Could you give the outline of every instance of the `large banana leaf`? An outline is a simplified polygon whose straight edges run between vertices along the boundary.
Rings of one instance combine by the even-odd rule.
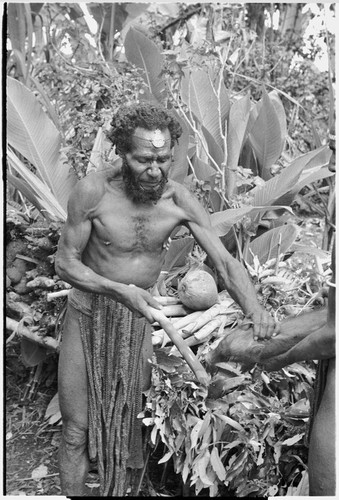
[[[317,163],[321,167],[324,163],[324,159],[326,156],[327,145],[303,155],[302,155],[295,160],[280,173],[273,178],[267,181],[264,186],[258,186],[251,190],[251,192],[254,196],[253,205],[258,206],[264,206],[275,205],[279,200],[279,204],[287,205],[291,203],[290,196],[288,196],[288,201],[286,203],[284,196],[288,194],[298,183],[301,173],[305,168],[309,168],[311,164],[314,167]]]
[[[213,83],[214,75],[200,69],[195,69],[192,71],[184,70],[184,75],[181,86],[181,97],[183,101],[188,107],[190,111],[208,131],[214,138],[220,148],[224,148],[224,142],[221,134],[224,130],[225,122],[229,112],[230,106],[228,95],[224,84],[221,84],[219,96],[218,93],[218,85]]]
[[[7,172],[7,181],[23,195],[45,218],[45,219],[49,221],[56,220],[55,217],[51,216],[51,213],[46,204],[35,195],[30,186],[25,181],[9,172]]]
[[[299,181],[295,187],[292,191],[293,193],[297,194],[302,188],[315,182],[335,175],[333,171],[332,173],[327,167],[322,167],[316,171],[309,174],[309,175],[301,177]]]
[[[9,144],[21,154],[36,168],[37,174],[46,184],[62,208],[66,209],[69,194],[76,181],[76,177],[71,175],[69,167],[64,163],[60,150],[61,142],[60,134],[52,122],[42,109],[40,104],[32,92],[19,82],[7,76],[7,139]]]
[[[22,53],[25,53],[26,28],[25,7],[23,3],[8,2],[8,32],[10,37],[12,48],[16,49]]]
[[[154,96],[157,101],[162,102],[166,96],[165,89],[165,83],[164,78],[160,75],[163,65],[163,57],[157,45],[135,27],[131,27],[127,33],[124,44],[125,50],[125,54],[129,62],[133,64],[142,70],[142,76],[147,86],[149,93]]]
[[[193,160],[193,165],[196,177],[200,180],[205,181],[209,179],[212,175],[215,175],[216,171],[207,163],[206,163],[196,156]]]
[[[215,212],[211,214],[211,223],[219,237],[226,235],[229,232],[233,225],[240,221],[245,215],[250,216],[261,214],[263,214],[271,208],[264,206],[260,207],[256,206],[245,206],[240,208],[232,209],[228,209],[223,211]],[[290,207],[284,206],[275,206],[274,209],[281,209],[288,210],[293,213]]]
[[[20,175],[20,179],[8,172],[8,179],[40,212],[50,220],[57,220],[66,221],[66,213],[50,190],[47,184],[41,180],[24,165],[14,152],[9,149],[7,151],[7,159],[10,167]]]
[[[238,165],[240,153],[243,144],[248,122],[250,111],[250,102],[249,93],[246,96],[239,100],[234,102],[230,109],[228,123],[227,146],[227,158],[226,181],[226,197],[229,198],[236,194],[236,188],[237,174],[236,170]]]
[[[254,150],[259,164],[261,177],[265,180],[271,178],[270,168],[277,160],[281,154],[284,144],[280,122],[274,105],[264,89],[263,92],[262,104],[257,118],[253,126],[249,135],[250,142]]]
[[[245,134],[248,122],[251,107],[249,93],[246,96],[234,102],[230,108],[227,141],[227,168],[237,168],[239,157]]]
[[[208,129],[203,126],[202,125],[201,129],[208,148],[208,151],[211,156],[217,165],[221,168],[221,166],[224,161],[225,155],[222,148],[219,145],[213,136],[208,130]],[[213,162],[210,162],[211,166],[213,166],[213,168],[216,168]]]
[[[165,261],[162,267],[162,271],[169,271],[175,266],[184,265],[186,260],[187,255],[192,251],[194,244],[194,238],[190,237],[183,237],[185,238],[180,238],[172,240],[168,251],[165,258]]]
[[[171,179],[182,184],[188,173],[188,164],[187,159],[189,140],[189,131],[187,126],[183,119],[179,115],[173,108],[171,112],[179,122],[182,128],[182,134],[179,139],[177,144],[174,146],[173,159],[173,164],[169,176]]]
[[[295,224],[288,224],[268,231],[252,241],[249,247],[251,251],[246,255],[244,255],[245,260],[251,265],[253,262],[253,257],[251,252],[258,257],[260,264],[263,264],[273,258],[278,258],[278,253],[284,255],[294,242],[300,230]]]
[[[277,92],[275,91],[271,91],[268,95],[276,111],[280,126],[281,136],[283,143],[285,142],[287,134],[287,123],[285,110],[280,98]]]

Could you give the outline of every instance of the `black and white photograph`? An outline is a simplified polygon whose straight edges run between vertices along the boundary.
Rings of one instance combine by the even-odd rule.
[[[336,384],[335,363],[336,277],[336,2],[152,2],[51,2],[2,2],[3,192],[3,412],[2,495],[16,497],[240,497],[245,498],[336,497]]]

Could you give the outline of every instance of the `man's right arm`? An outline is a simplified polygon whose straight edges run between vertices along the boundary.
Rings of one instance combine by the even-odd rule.
[[[82,181],[77,184],[70,197],[68,204],[68,216],[61,235],[56,256],[55,267],[57,273],[61,278],[75,287],[84,291],[109,294],[114,293],[114,288],[111,281],[96,273],[82,262],[81,257],[90,237],[92,229],[92,223],[90,218],[91,208],[96,204],[96,188],[89,186],[87,182]]]
[[[148,309],[149,305],[155,308],[160,309],[159,305],[155,299],[146,291],[134,286],[132,287],[128,285],[110,280],[98,274],[82,262],[82,254],[89,240],[92,230],[91,213],[100,197],[94,188],[87,182],[79,182],[71,194],[68,205],[68,216],[60,238],[56,256],[55,267],[56,271],[60,278],[69,283],[76,288],[83,291],[102,294],[110,296],[116,300],[123,303],[130,309],[140,315],[145,316],[150,322],[154,321]]]

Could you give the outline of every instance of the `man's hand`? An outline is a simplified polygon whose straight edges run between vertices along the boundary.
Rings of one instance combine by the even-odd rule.
[[[139,317],[143,316],[152,324],[155,320],[153,316],[149,307],[150,306],[161,311],[162,307],[152,295],[147,291],[132,284],[125,287],[119,298],[120,303],[121,302]]]
[[[279,333],[280,329],[279,323],[276,323],[273,317],[265,310],[260,308],[246,315],[245,319],[242,324],[238,325],[245,330],[253,326],[253,334],[254,340],[261,340],[268,339],[275,336]]]

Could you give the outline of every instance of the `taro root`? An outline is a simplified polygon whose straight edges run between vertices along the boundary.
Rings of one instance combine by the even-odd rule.
[[[189,271],[181,281],[178,287],[178,295],[181,302],[187,307],[193,310],[200,310],[207,309],[217,303],[219,299],[216,283],[211,274],[201,269],[197,268]]]

